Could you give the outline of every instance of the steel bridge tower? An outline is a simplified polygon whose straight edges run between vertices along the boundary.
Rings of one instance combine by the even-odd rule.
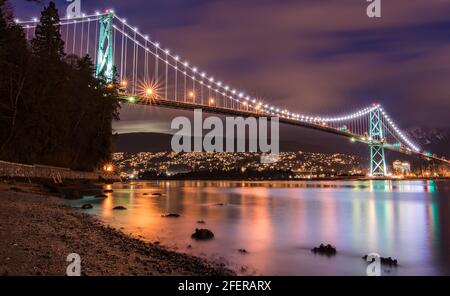
[[[114,72],[113,49],[113,28],[112,24],[114,15],[111,13],[105,15],[100,18],[100,33],[98,46],[98,50],[96,70],[96,78],[103,78],[108,83],[112,82],[114,78]]]
[[[376,176],[383,177],[387,175],[384,148],[384,139],[382,125],[380,108],[378,107],[370,111],[370,145],[370,176]]]

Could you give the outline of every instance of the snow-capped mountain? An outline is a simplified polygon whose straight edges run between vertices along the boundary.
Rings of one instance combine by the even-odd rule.
[[[431,151],[436,154],[448,157],[450,156],[450,129],[423,128],[421,127],[413,127],[406,130],[406,132],[414,142],[415,142],[424,150]]]

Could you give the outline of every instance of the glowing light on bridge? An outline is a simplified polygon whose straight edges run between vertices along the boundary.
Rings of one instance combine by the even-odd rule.
[[[160,83],[159,83],[155,81],[150,81],[152,82],[141,82],[139,85],[140,90],[140,95],[146,99],[156,99],[160,97],[162,93],[162,89]]]
[[[108,163],[103,166],[103,170],[108,173],[112,173],[114,170],[114,165],[112,163]]]

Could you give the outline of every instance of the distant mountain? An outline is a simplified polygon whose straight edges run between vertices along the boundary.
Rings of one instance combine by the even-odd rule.
[[[366,154],[369,150],[366,146],[359,144],[351,144],[349,140],[337,136],[300,127],[288,127],[280,128],[280,151],[290,152],[297,151],[331,153],[350,153],[360,155]],[[151,152],[172,151],[171,145],[172,135],[168,134],[152,133],[126,133],[113,136],[113,152],[127,152],[131,153],[144,152]],[[193,138],[190,140],[193,142]]]
[[[172,150],[171,147],[171,141],[172,135],[159,133],[126,133],[113,136],[113,152],[126,152],[130,153],[147,152],[153,152],[168,151]]]
[[[421,128],[423,127],[413,127],[406,130],[407,133],[410,137],[413,140],[424,150],[428,151],[450,158],[450,129]]]

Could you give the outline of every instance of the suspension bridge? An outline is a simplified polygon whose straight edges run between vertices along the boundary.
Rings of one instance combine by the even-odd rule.
[[[351,142],[359,142],[368,145],[370,152],[370,177],[383,177],[388,175],[385,154],[386,149],[409,155],[414,155],[449,165],[449,161],[430,152],[422,151],[398,126],[383,108],[378,103],[349,114],[334,116],[321,116],[299,113],[264,102],[242,91],[235,89],[218,79],[199,69],[169,50],[162,47],[160,43],[141,32],[111,10],[88,15],[84,14],[77,17],[61,18],[58,25],[61,35],[65,42],[65,53],[80,56],[88,55],[92,57],[96,66],[95,76],[104,78],[107,83],[118,83],[122,103],[150,105],[186,110],[202,109],[206,112],[247,117],[277,116],[283,123],[305,127],[349,138]],[[39,21],[36,17],[26,21],[16,20],[24,29],[27,39],[32,39]]]

